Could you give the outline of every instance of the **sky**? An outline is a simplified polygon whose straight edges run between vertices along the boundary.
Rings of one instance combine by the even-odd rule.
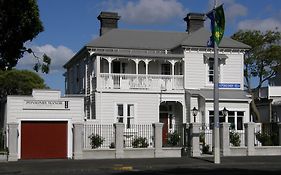
[[[32,48],[35,53],[39,56],[45,53],[52,58],[52,61],[49,74],[39,74],[45,81],[48,86],[52,89],[61,90],[64,94],[64,78],[63,74],[66,70],[62,67],[68,60],[86,44],[99,36],[99,32],[100,24],[97,17],[101,11],[108,11],[117,12],[121,18],[118,24],[120,29],[145,30],[174,31],[184,32],[186,29],[186,25],[183,19],[189,12],[205,13],[214,7],[214,0],[38,0],[38,4],[40,12],[40,18],[44,27],[44,31],[31,41],[26,43],[26,46]],[[248,29],[265,31],[268,30],[281,30],[281,0],[217,0],[217,5],[224,3],[224,9],[226,17],[226,21],[225,36],[230,36],[241,29]],[[18,69],[27,69],[32,70],[35,61],[32,55],[26,54],[19,62],[17,66]],[[209,23],[205,22],[205,27],[209,28]]]

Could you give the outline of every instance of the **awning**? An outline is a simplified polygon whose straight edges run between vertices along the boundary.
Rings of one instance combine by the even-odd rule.
[[[219,91],[219,100],[222,101],[248,101],[252,99],[246,95],[248,95],[247,92],[246,92],[242,90],[228,90],[222,89],[220,90]],[[210,101],[214,100],[213,99],[213,89],[197,89],[199,90],[191,89],[185,90],[192,95],[198,95],[202,96],[205,100]]]
[[[205,58],[209,59],[210,58],[214,58],[214,54],[212,53],[205,53],[203,54]],[[228,58],[227,55],[223,54],[218,54],[218,58],[221,59],[227,59]]]

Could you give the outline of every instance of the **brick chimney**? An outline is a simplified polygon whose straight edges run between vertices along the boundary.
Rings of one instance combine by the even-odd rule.
[[[97,18],[100,22],[100,36],[111,30],[111,29],[118,28],[118,21],[120,18],[121,17],[117,15],[119,14],[115,12],[101,12],[99,16]]]
[[[191,33],[198,30],[199,29],[203,27],[204,27],[205,15],[206,14],[198,13],[188,13],[186,17],[184,19],[185,22],[186,20],[187,26],[186,32]]]

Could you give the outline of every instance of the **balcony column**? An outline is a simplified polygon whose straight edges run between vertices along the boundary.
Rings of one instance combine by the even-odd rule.
[[[172,77],[171,81],[172,85],[172,89],[174,89],[174,82],[175,68],[175,60],[170,60],[172,61],[168,61],[171,63],[172,67]]]
[[[139,63],[139,59],[134,59],[135,64],[136,68],[136,74],[137,76],[139,71],[138,70],[139,65],[138,67]]]
[[[148,87],[149,87],[148,76],[148,70],[149,60],[147,59],[145,59],[145,63],[146,73],[146,81],[145,86]]]
[[[108,61],[108,69],[109,77],[108,82],[109,80],[108,84],[109,82],[109,86],[112,90],[113,88],[113,80],[111,75],[112,71],[112,58],[110,57],[109,56],[106,60]]]
[[[112,72],[111,68],[112,69],[111,67],[112,61],[111,57],[108,57],[107,59],[109,67],[108,73],[111,74]]]
[[[97,89],[101,89],[101,84],[100,69],[100,65],[101,67],[100,60],[101,60],[100,56],[97,56],[96,59],[95,64],[96,64],[95,68],[96,66],[96,78],[97,76],[96,86],[99,88]],[[90,74],[90,80],[92,80],[92,76],[91,75],[93,74]],[[89,87],[91,88],[91,86]],[[89,89],[91,90],[93,89]]]
[[[146,70],[146,75],[148,75],[148,70],[149,60],[147,59],[145,60]]]

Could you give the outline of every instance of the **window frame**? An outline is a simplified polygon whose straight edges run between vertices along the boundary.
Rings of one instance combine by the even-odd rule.
[[[115,121],[118,123],[124,123],[126,128],[126,129],[130,129],[132,125],[133,124],[135,123],[136,113],[136,104],[134,103],[115,103]],[[122,110],[123,108],[123,114],[121,117],[119,114],[119,105],[122,105],[123,106]],[[128,111],[130,107],[128,106],[133,106],[133,110],[132,114],[129,115],[128,113],[132,113]],[[122,122],[119,120],[122,119]]]
[[[206,62],[206,85],[208,86],[212,86],[214,83],[214,62],[214,58],[211,57],[207,59]],[[219,58],[218,66],[219,82],[221,81],[222,77],[222,72],[220,63],[220,59]],[[209,76],[210,78],[210,60],[212,60],[213,64],[213,70],[211,70],[213,73],[211,74],[213,78],[213,82],[212,80],[211,82]]]

